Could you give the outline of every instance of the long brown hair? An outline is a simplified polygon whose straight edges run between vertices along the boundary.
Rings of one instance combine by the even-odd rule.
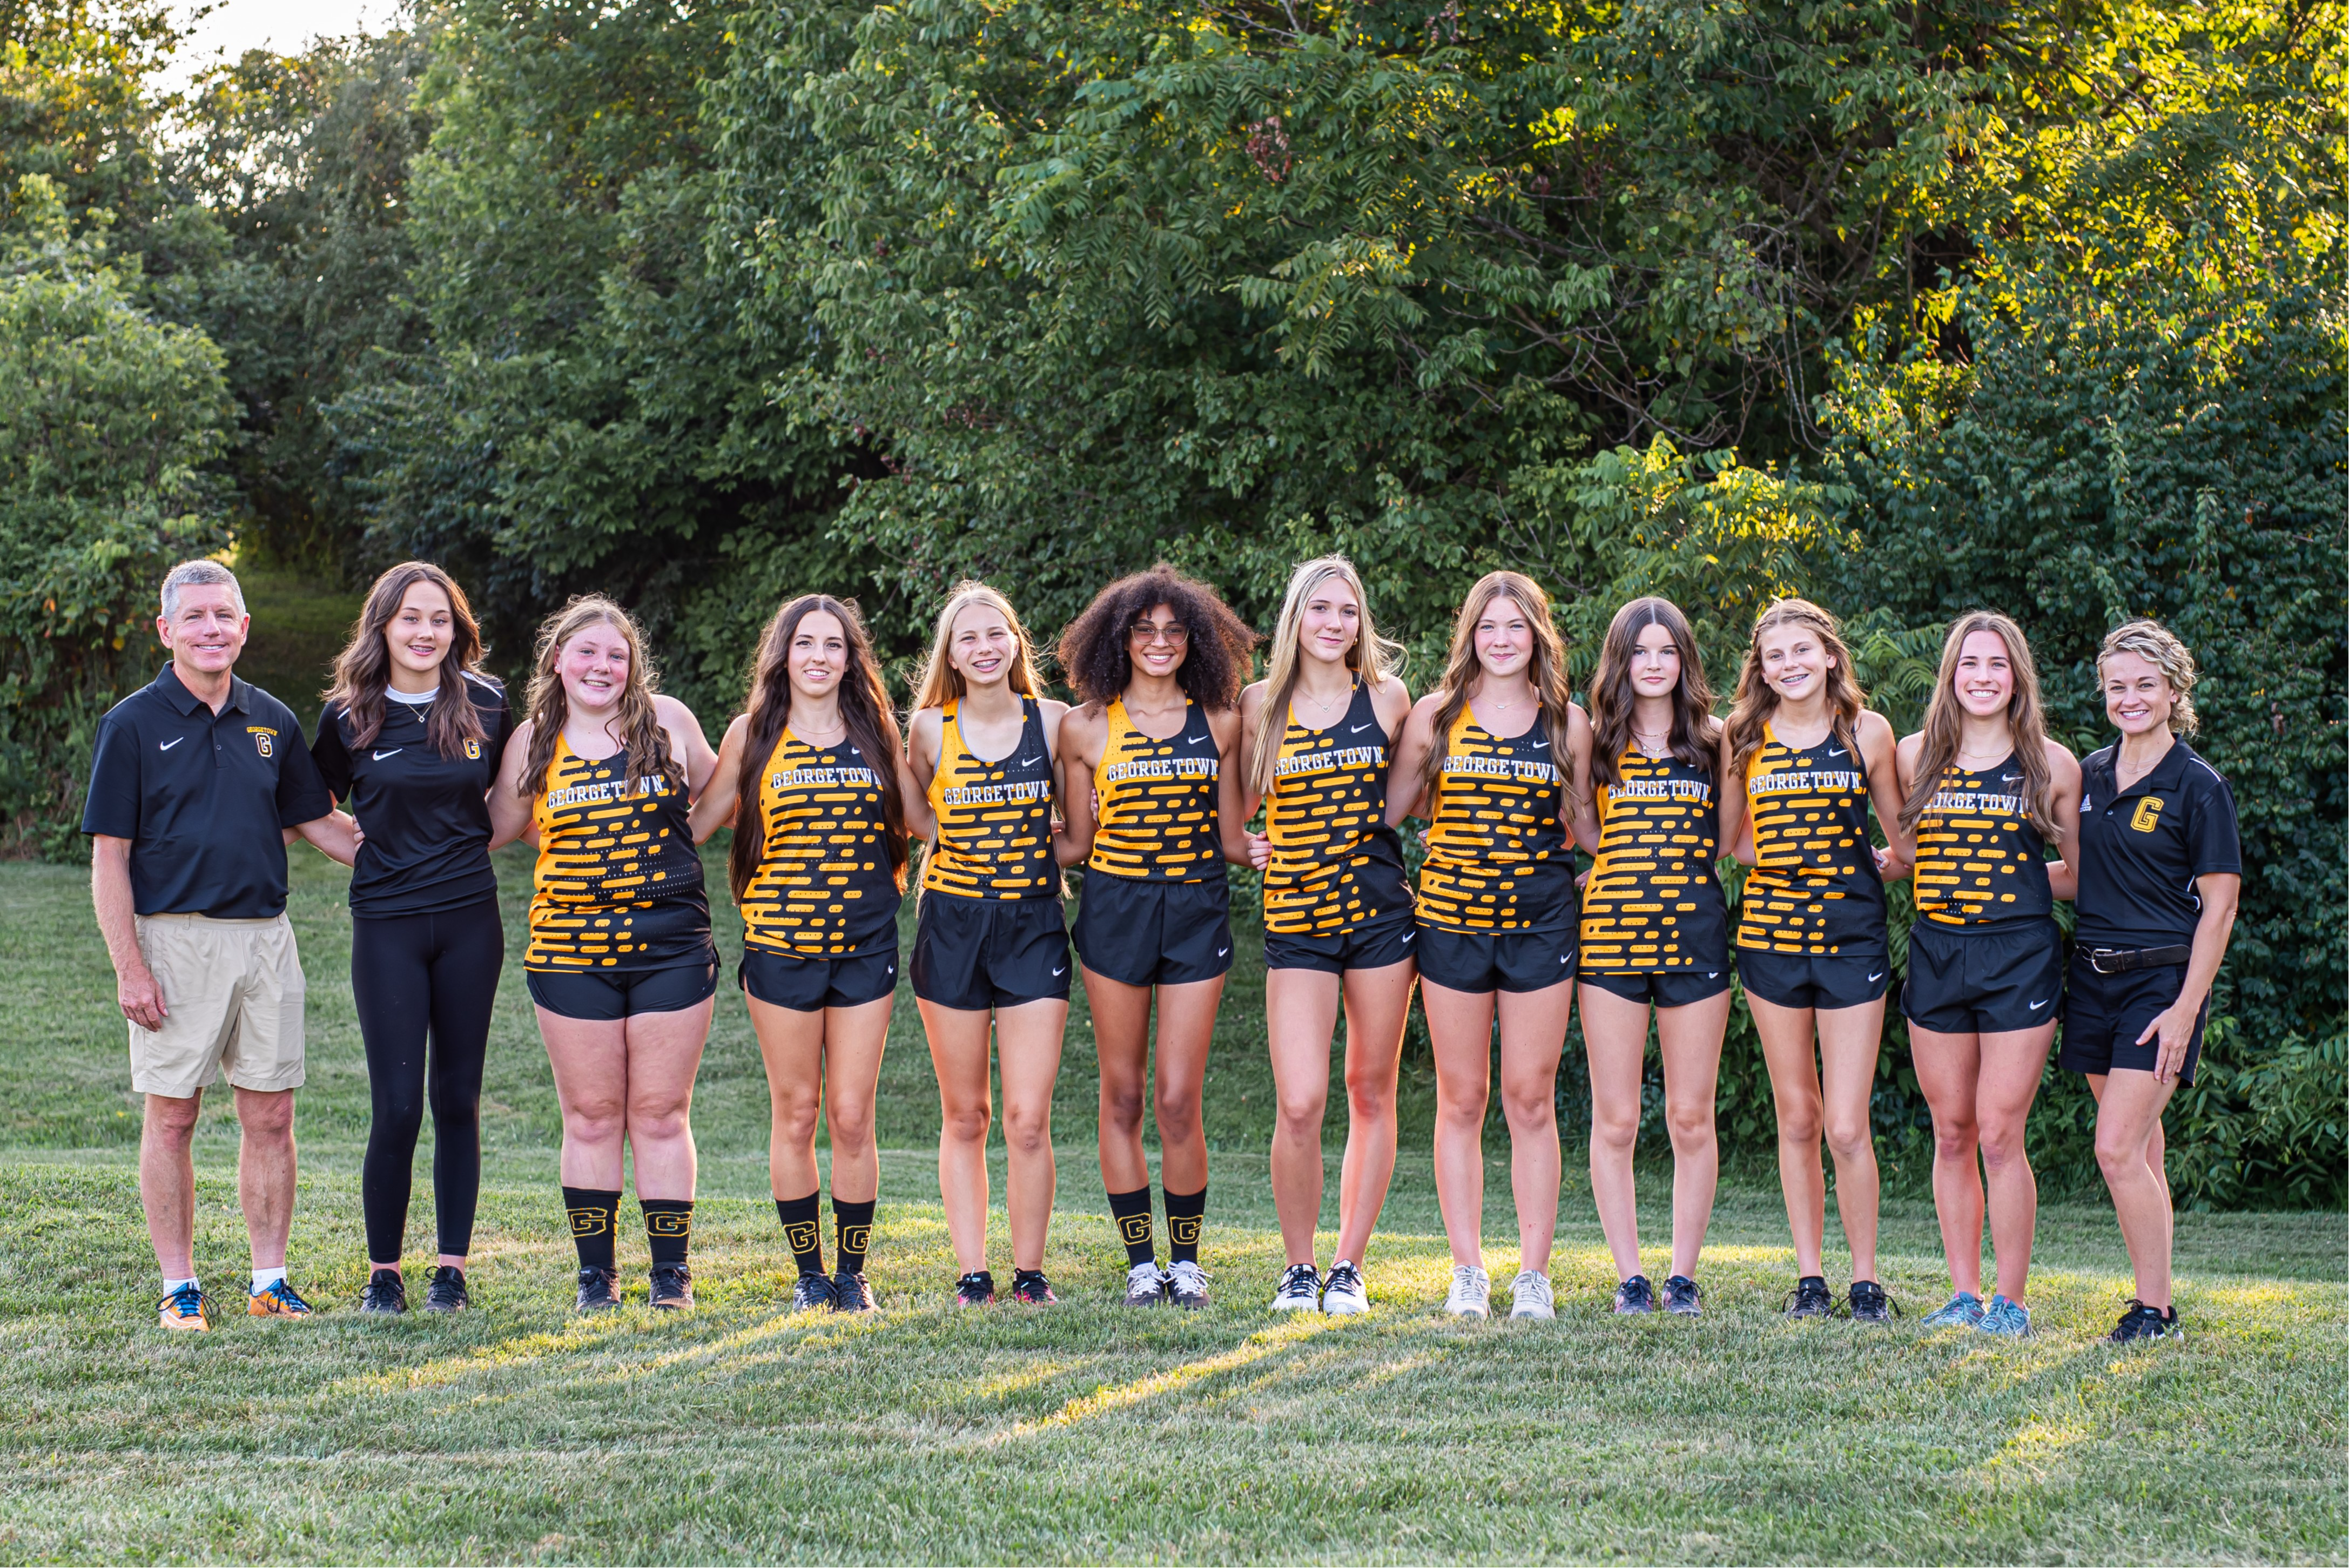
[[[1824,608],[1801,597],[1775,600],[1757,616],[1742,665],[1733,707],[1726,725],[1733,770],[1742,777],[1764,742],[1765,727],[1779,705],[1778,694],[1764,676],[1761,650],[1762,636],[1768,629],[1791,623],[1806,625],[1819,637],[1833,663],[1826,678],[1832,732],[1848,747],[1856,747],[1857,718],[1867,700],[1854,673],[1852,658],[1834,616]]]
[[[1267,698],[1252,736],[1248,789],[1258,796],[1269,795],[1276,780],[1278,749],[1289,721],[1290,701],[1299,677],[1302,616],[1315,591],[1332,579],[1347,583],[1356,596],[1359,613],[1357,639],[1345,654],[1345,664],[1374,689],[1403,665],[1405,649],[1377,633],[1369,598],[1353,564],[1343,555],[1332,554],[1303,562],[1292,572],[1272,642],[1265,682]]]
[[[326,704],[341,706],[351,729],[349,745],[354,750],[373,745],[382,727],[391,662],[385,632],[412,585],[429,583],[444,593],[450,611],[451,642],[438,669],[439,688],[427,715],[428,742],[443,758],[458,758],[468,741],[481,741],[485,732],[468,689],[468,676],[488,682],[480,668],[483,648],[478,626],[463,592],[440,567],[422,561],[410,561],[384,571],[370,587],[347,645],[334,662],[334,681],[325,696]]]
[[[1035,643],[1004,594],[982,582],[966,580],[956,583],[937,618],[932,647],[916,684],[913,708],[943,708],[947,702],[964,696],[968,686],[961,673],[952,667],[949,645],[955,620],[963,610],[982,603],[999,611],[1015,637],[1017,647],[1008,676],[1010,690],[1023,696],[1036,696],[1043,689],[1035,667]]]
[[[1940,657],[1936,684],[1920,731],[1922,739],[1915,772],[1915,785],[1903,802],[1898,823],[1904,832],[1912,831],[1955,761],[1965,712],[1954,691],[1959,662],[1967,635],[1979,632],[1993,633],[2003,642],[2010,660],[2012,689],[2006,710],[2017,761],[2024,778],[2025,813],[2048,843],[2057,842],[2061,833],[2048,808],[2052,785],[2039,685],[2033,655],[2020,626],[2005,614],[1979,610],[1960,618],[1950,629]]]
[[[1629,671],[1640,633],[1652,624],[1663,627],[1673,642],[1680,659],[1680,677],[1673,697],[1667,750],[1684,764],[1710,772],[1715,765],[1720,724],[1713,713],[1714,697],[1704,675],[1701,655],[1685,614],[1668,599],[1647,595],[1620,606],[1608,627],[1588,692],[1588,710],[1594,730],[1591,772],[1601,785],[1619,784],[1619,758],[1630,742],[1637,701]]]
[[[632,794],[640,779],[658,775],[681,787],[688,782],[683,767],[673,759],[653,701],[658,680],[640,629],[620,604],[600,594],[578,595],[543,624],[527,698],[533,735],[517,792],[525,795],[542,794],[558,740],[567,719],[567,698],[558,671],[563,647],[590,625],[602,624],[619,633],[629,646],[628,675],[616,716],[626,755],[623,789]]]
[[[1432,717],[1433,741],[1422,769],[1421,788],[1431,794],[1427,803],[1431,815],[1435,805],[1432,795],[1439,789],[1451,728],[1469,704],[1471,692],[1484,672],[1475,647],[1475,627],[1495,600],[1513,600],[1524,612],[1533,632],[1534,645],[1528,676],[1553,742],[1553,754],[1562,770],[1566,767],[1572,694],[1564,643],[1554,624],[1547,593],[1531,578],[1514,571],[1501,570],[1488,573],[1471,588],[1456,617],[1446,665],[1438,688],[1440,701]]]
[[[800,625],[808,615],[821,612],[833,615],[843,627],[848,651],[848,667],[842,673],[837,696],[848,738],[880,779],[887,851],[899,892],[904,888],[908,851],[904,805],[896,764],[902,748],[900,734],[866,630],[854,603],[811,593],[784,603],[771,622],[754,658],[747,716],[749,722],[738,770],[736,825],[729,858],[729,882],[739,903],[761,866],[766,840],[760,786],[761,774],[789,723],[792,692],[788,673],[788,654]]]

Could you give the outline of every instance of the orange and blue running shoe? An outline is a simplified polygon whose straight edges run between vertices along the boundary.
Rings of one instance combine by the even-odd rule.
[[[301,1318],[313,1315],[313,1309],[293,1288],[287,1281],[280,1279],[248,1298],[248,1315],[256,1317],[285,1317]]]
[[[165,1330],[204,1332],[210,1328],[206,1313],[207,1298],[197,1284],[191,1282],[162,1296],[159,1303],[159,1325]]]

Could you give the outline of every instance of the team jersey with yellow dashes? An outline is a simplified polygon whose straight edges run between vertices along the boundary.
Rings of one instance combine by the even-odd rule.
[[[1419,882],[1419,919],[1426,924],[1458,933],[1531,932],[1572,927],[1578,920],[1571,844],[1560,816],[1565,801],[1566,776],[1544,716],[1517,738],[1501,738],[1485,730],[1464,706],[1447,736]]]
[[[560,737],[533,811],[539,846],[525,967],[540,971],[652,969],[693,962],[709,954],[711,940],[702,868],[691,836],[688,790],[664,774],[638,779],[632,790],[626,787],[626,752],[593,761],[578,757]]]
[[[1868,795],[1866,766],[1852,738],[1837,731],[1803,749],[1787,747],[1766,726],[1764,742],[1752,758],[1745,781],[1756,861],[1744,885],[1737,944],[1744,948],[1800,955],[1884,953],[1887,946],[1886,896],[1868,834]]]
[[[900,898],[890,860],[882,776],[858,748],[845,740],[819,750],[785,728],[759,777],[758,803],[764,831],[761,863],[740,902],[747,946],[808,958],[846,957],[893,943]]]
[[[958,701],[949,700],[943,708],[939,760],[926,795],[937,824],[936,840],[924,867],[923,884],[926,892],[964,897],[1009,900],[1057,897],[1061,886],[1051,842],[1052,774],[1038,697],[1025,696],[1019,743],[1007,757],[991,762],[975,756],[965,744],[957,719]]]
[[[1593,783],[1599,846],[1583,893],[1580,941],[1586,972],[1641,973],[1702,968],[1715,971],[1727,967],[1727,921],[1724,897],[1717,874],[1719,820],[1713,769],[1672,756],[1652,758],[1629,745],[1616,762],[1617,782]]]
[[[1121,696],[1111,700],[1106,713],[1107,740],[1093,776],[1098,823],[1088,870],[1131,880],[1169,882],[1223,880],[1224,867],[1218,839],[1217,794],[1220,754],[1203,707],[1188,701],[1182,732],[1167,740],[1152,738],[1134,727]]]
[[[1266,801],[1267,831],[1273,853],[1262,877],[1266,931],[1279,935],[1331,935],[1350,931],[1382,916],[1410,913],[1412,905],[1398,836],[1385,820],[1389,740],[1367,686],[1357,679],[1348,710],[1338,722],[1319,732],[1299,725],[1292,707],[1276,762],[1274,786]]]
[[[2012,755],[2004,762],[1983,771],[1947,768],[1916,825],[1918,851],[1912,883],[1918,914],[1940,925],[1961,927],[2045,919],[2052,913],[2052,896],[2043,837],[2027,814],[2027,779]]]

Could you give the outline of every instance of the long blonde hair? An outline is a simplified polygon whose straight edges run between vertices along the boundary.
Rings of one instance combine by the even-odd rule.
[[[517,792],[526,796],[543,793],[556,746],[568,717],[567,699],[558,670],[563,648],[574,637],[592,624],[606,624],[621,635],[629,647],[627,679],[617,707],[616,721],[626,755],[623,791],[633,793],[639,779],[659,775],[682,787],[688,782],[683,767],[671,758],[667,737],[653,703],[658,679],[640,629],[621,605],[600,594],[577,595],[541,627],[527,704],[533,732]]]
[[[1779,705],[1779,696],[1764,676],[1761,650],[1763,634],[1776,626],[1792,623],[1806,625],[1817,634],[1834,661],[1826,678],[1832,730],[1848,747],[1856,747],[1857,720],[1866,700],[1854,671],[1852,659],[1834,616],[1821,606],[1799,597],[1775,600],[1756,618],[1741,668],[1732,711],[1725,724],[1733,772],[1743,778],[1754,753],[1762,747],[1767,724]]]
[[[1015,636],[1017,648],[1008,676],[1011,690],[1023,696],[1036,696],[1042,688],[1034,663],[1034,642],[1005,595],[982,582],[965,580],[956,584],[938,615],[933,644],[915,688],[914,709],[938,708],[966,694],[967,683],[950,662],[949,644],[957,616],[965,609],[979,603],[998,610]]]
[[[1548,597],[1534,580],[1516,571],[1501,570],[1487,573],[1473,586],[1458,613],[1432,725],[1433,741],[1423,767],[1421,787],[1430,794],[1426,804],[1432,815],[1442,776],[1448,738],[1483,671],[1474,636],[1478,624],[1495,600],[1511,599],[1525,612],[1535,636],[1529,679],[1554,744],[1553,755],[1564,768],[1572,700],[1565,645],[1553,622]]]
[[[2048,808],[2053,777],[2046,759],[2046,736],[2035,663],[2021,627],[2006,614],[1979,610],[1962,616],[1951,626],[1942,649],[1935,686],[1920,731],[1922,738],[1915,773],[1916,784],[1905,799],[1898,819],[1902,831],[1912,831],[1951,769],[1958,750],[1965,711],[1954,690],[1963,644],[1970,634],[1983,631],[1996,634],[2004,645],[2010,661],[2012,689],[2006,710],[2018,765],[2024,777],[2025,814],[2050,844],[2060,841],[2060,831]]]
[[[1369,599],[1355,568],[1346,557],[1333,553],[1304,562],[1292,572],[1273,638],[1266,678],[1267,699],[1256,722],[1248,784],[1253,794],[1269,795],[1275,782],[1279,744],[1288,724],[1290,701],[1299,676],[1302,614],[1314,593],[1332,577],[1345,583],[1355,594],[1359,611],[1358,637],[1345,655],[1345,664],[1374,688],[1402,667],[1406,650],[1377,634]]]
[[[2142,618],[2127,622],[2109,632],[2102,641],[2095,661],[2100,684],[2104,662],[2111,654],[2129,652],[2158,666],[2176,696],[2167,723],[2174,735],[2190,738],[2199,732],[2199,718],[2189,695],[2199,677],[2196,663],[2186,645],[2167,628],[2154,620]]]

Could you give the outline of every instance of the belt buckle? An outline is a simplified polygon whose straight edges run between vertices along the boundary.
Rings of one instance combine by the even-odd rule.
[[[2123,950],[2103,949],[2090,949],[2087,954],[2092,971],[2101,975],[2110,975],[2126,971],[2118,968],[2106,969],[2103,961],[2107,957],[2118,958],[2127,956]]]

